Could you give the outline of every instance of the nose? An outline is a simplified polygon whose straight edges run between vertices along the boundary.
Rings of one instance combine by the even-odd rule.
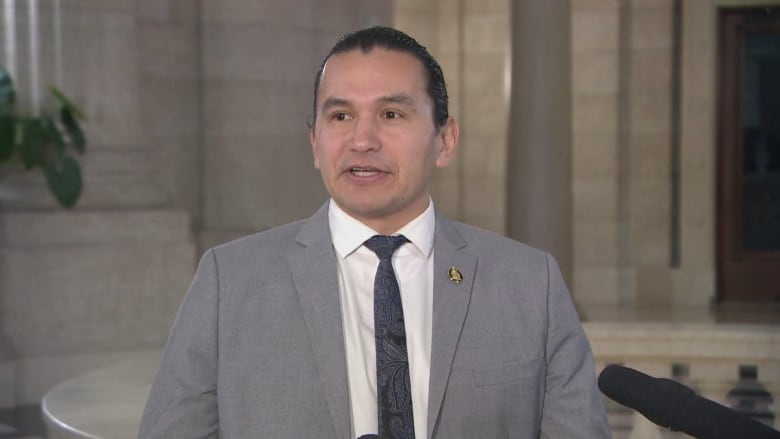
[[[381,145],[379,140],[378,131],[379,128],[376,120],[372,118],[359,117],[354,121],[352,136],[351,147],[354,151],[361,152],[365,152],[379,149]]]

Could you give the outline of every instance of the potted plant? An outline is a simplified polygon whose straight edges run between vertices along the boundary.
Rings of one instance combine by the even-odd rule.
[[[9,166],[23,166],[25,170],[41,169],[45,177],[47,185],[59,204],[66,208],[71,208],[77,203],[82,191],[82,182],[81,169],[74,153],[84,154],[86,145],[86,139],[78,121],[84,121],[83,113],[57,87],[51,86],[51,99],[38,114],[27,114],[16,109],[14,84],[10,74],[0,66],[0,169]]]

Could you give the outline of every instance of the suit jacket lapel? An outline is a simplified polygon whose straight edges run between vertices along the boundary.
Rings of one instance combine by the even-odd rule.
[[[428,430],[427,435],[429,439],[433,436],[442,406],[445,391],[449,378],[454,356],[469,305],[477,263],[477,258],[466,250],[466,242],[450,221],[441,216],[437,215],[434,245],[434,264],[431,372],[429,383]],[[450,267],[454,267],[462,274],[463,280],[459,283],[452,281],[449,274]]]
[[[349,437],[351,433],[347,369],[344,347],[336,258],[328,224],[327,203],[302,226],[297,238],[299,247],[292,251],[288,259],[310,337],[315,359],[338,438]],[[428,439],[432,437],[438,420],[456,349],[467,311],[476,272],[477,258],[466,250],[466,242],[450,221],[438,214],[434,242],[434,264],[431,372],[429,384]],[[463,281],[458,284],[450,280],[449,270],[453,266],[462,273]]]
[[[297,237],[299,247],[290,253],[289,260],[290,268],[302,307],[316,362],[330,412],[339,438],[349,437],[351,433],[347,371],[343,338],[336,256],[332,243],[328,222],[328,210],[326,202],[302,227]]]

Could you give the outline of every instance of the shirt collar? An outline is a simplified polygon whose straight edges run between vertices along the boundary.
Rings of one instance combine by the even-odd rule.
[[[331,199],[329,203],[329,209],[328,213],[330,229],[334,247],[338,255],[342,258],[346,258],[361,246],[366,240],[379,233],[346,213]],[[404,235],[425,258],[429,257],[432,253],[435,227],[435,212],[433,203],[431,199],[425,211],[398,230],[392,235]]]

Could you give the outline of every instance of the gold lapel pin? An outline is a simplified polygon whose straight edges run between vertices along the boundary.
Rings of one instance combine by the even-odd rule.
[[[448,273],[451,281],[456,284],[460,284],[463,280],[463,277],[461,272],[454,266],[453,266],[449,268]]]

